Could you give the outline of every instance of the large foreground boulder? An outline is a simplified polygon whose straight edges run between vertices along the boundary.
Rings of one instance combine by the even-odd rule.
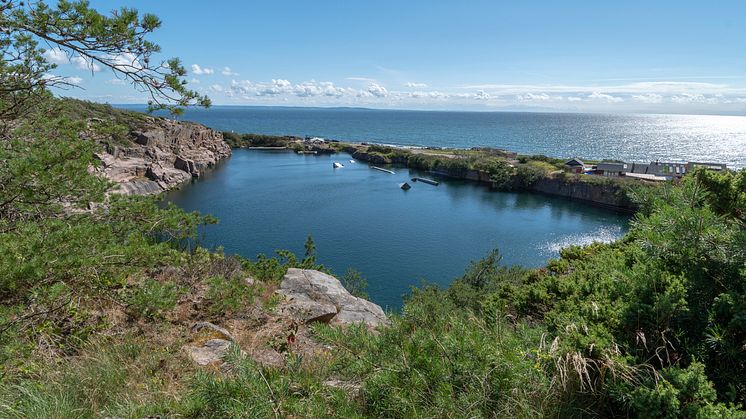
[[[277,292],[286,298],[280,305],[280,310],[303,322],[308,323],[317,321],[332,324],[340,324],[363,323],[370,327],[376,327],[387,323],[386,315],[380,306],[364,299],[353,296],[345,289],[337,278],[319,271],[291,268],[284,277]]]

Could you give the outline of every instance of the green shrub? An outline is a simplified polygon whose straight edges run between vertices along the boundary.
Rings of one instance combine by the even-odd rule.
[[[206,279],[208,287],[205,296],[209,313],[214,316],[223,316],[227,314],[236,312],[252,304],[254,299],[253,288],[247,284],[243,278],[238,277],[234,277],[227,279],[221,276],[217,276]]]
[[[628,392],[630,411],[635,415],[653,418],[673,418],[684,417],[689,418],[734,417],[744,417],[736,409],[716,402],[716,393],[704,372],[704,366],[700,363],[695,362],[685,369],[677,367],[666,368],[661,372],[662,376],[658,383],[649,382],[644,386],[639,386]]]
[[[368,284],[367,280],[365,280],[360,272],[353,268],[348,268],[344,276],[341,277],[340,280],[345,289],[353,295],[360,298],[367,299],[368,295],[366,291]]]
[[[171,281],[161,282],[151,279],[146,279],[144,282],[130,290],[128,297],[126,298],[127,304],[127,310],[131,315],[149,320],[153,320],[162,317],[164,313],[171,310],[175,307],[179,297],[184,291],[181,287]]]

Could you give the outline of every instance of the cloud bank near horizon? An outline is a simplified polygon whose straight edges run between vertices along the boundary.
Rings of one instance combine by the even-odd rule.
[[[472,84],[440,88],[417,82],[385,83],[372,78],[358,77],[347,77],[348,83],[340,85],[330,81],[311,80],[295,82],[280,78],[263,81],[233,78],[204,88],[195,83],[196,88],[211,94],[215,103],[220,104],[322,106],[363,106],[389,108],[444,109],[474,109],[533,108],[545,110],[569,111],[672,112],[704,111],[711,113],[746,113],[746,89],[719,83],[676,81],[644,81],[621,84],[590,85]]]
[[[240,73],[227,66],[217,66],[223,70],[216,71],[214,66],[191,64],[189,78],[190,87],[210,96],[215,104],[305,106],[352,106],[386,108],[454,110],[529,110],[575,112],[626,112],[735,114],[746,115],[746,88],[723,83],[679,80],[669,81],[633,81],[625,83],[585,84],[528,84],[488,83],[445,86],[417,81],[382,81],[376,78],[351,76],[343,79],[341,83],[315,80],[295,81],[279,78],[262,81],[240,78]],[[77,56],[69,56],[62,51],[51,49],[46,54],[47,60],[71,70],[84,71],[89,78],[104,70],[96,64]],[[87,99],[112,103],[143,103],[148,99],[130,91],[119,95],[114,92],[101,96],[86,95],[84,91],[77,91],[75,96]],[[76,76],[67,76],[73,83],[84,88],[86,79]],[[112,79],[105,82],[110,88],[127,85],[123,81]]]

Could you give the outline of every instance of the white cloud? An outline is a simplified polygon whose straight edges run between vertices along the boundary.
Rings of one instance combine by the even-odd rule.
[[[410,92],[408,96],[412,98],[423,99],[445,99],[449,98],[449,95],[445,93],[437,91],[414,91]]]
[[[690,104],[694,103],[709,104],[716,104],[723,101],[723,95],[708,96],[701,94],[685,93],[681,93],[681,94],[670,97],[671,102],[679,104]]]
[[[376,79],[365,77],[347,77],[346,80],[356,81],[365,82],[375,82],[376,80]]]
[[[625,99],[611,95],[593,91],[595,92],[588,95],[588,99],[593,100],[606,101],[604,102],[611,103],[616,103],[621,102]]]
[[[45,51],[43,55],[47,62],[55,64],[67,64],[70,62],[67,53],[61,49],[56,47]]]
[[[121,79],[117,78],[113,78],[106,82],[109,84],[114,85],[123,85],[127,84],[126,80]]]
[[[229,67],[224,67],[222,71],[221,72],[222,75],[229,76],[237,76],[240,74],[235,72]]]
[[[406,84],[405,82],[405,86],[409,88],[421,88],[428,87],[428,85],[424,83],[411,82],[407,82]]]
[[[66,82],[75,85],[79,85],[83,83],[83,79],[79,77],[75,76],[71,76],[73,77],[65,77],[64,80]]]
[[[695,92],[705,94],[711,94],[733,92],[733,87],[723,84],[681,81],[653,81],[649,82],[638,82],[614,85],[566,85],[562,84],[550,85],[497,84],[462,85],[460,88],[469,90],[474,89],[480,89],[496,95],[515,95],[538,91],[549,93],[591,94],[595,92],[605,92],[609,94],[645,94],[649,93],[668,94],[676,94],[682,92]],[[743,88],[738,90],[746,92]]]
[[[98,72],[102,70],[101,66],[89,58],[78,55],[73,56],[72,58],[63,50],[57,47],[45,51],[43,55],[47,62],[60,65],[63,64],[74,64],[77,69]]]
[[[189,80],[189,83],[192,84],[199,84],[201,83],[199,79],[195,78],[193,78]]]
[[[230,88],[232,92],[246,96],[254,92],[255,87],[251,81],[247,80],[236,81],[232,79]]]
[[[318,82],[312,81],[300,83],[294,86],[293,91],[294,94],[299,97],[312,97],[317,96],[334,97],[338,98],[344,96],[347,92],[347,90],[343,88],[335,86],[332,82]]]
[[[71,63],[75,64],[77,69],[91,71],[95,72],[99,72],[103,69],[97,63],[93,61],[89,58],[80,56],[76,56],[71,59]]]
[[[204,68],[199,66],[198,64],[192,64],[191,66],[191,70],[193,74],[198,75],[210,75],[214,74],[214,70],[211,68],[204,67]]]
[[[115,66],[121,70],[126,71],[140,70],[144,68],[143,64],[138,60],[138,56],[130,52],[126,52],[121,54],[115,55],[109,55],[105,58]]]
[[[647,94],[633,95],[632,98],[634,100],[642,103],[653,104],[663,103],[663,96],[659,94],[653,93],[645,93]]]
[[[258,96],[277,96],[282,94],[291,92],[292,90],[291,84],[288,80],[282,79],[272,79],[270,83],[259,83],[255,85],[255,94]]]
[[[387,89],[383,86],[376,83],[372,83],[368,86],[367,91],[367,93],[379,98],[386,97],[390,94],[389,93]]]
[[[365,106],[458,109],[481,108],[488,106],[497,109],[514,107],[539,106],[543,109],[582,111],[629,112],[649,111],[664,112],[695,112],[705,105],[714,110],[713,104],[720,106],[731,106],[730,110],[742,111],[746,89],[736,89],[705,83],[690,83],[642,82],[613,87],[599,86],[570,86],[492,85],[488,88],[472,89],[454,88],[445,91],[416,88],[397,90],[390,90],[378,81],[366,82],[361,89],[356,82],[363,80],[352,80],[345,86],[329,81],[320,82],[313,80],[298,82],[277,77],[268,81],[257,81],[234,79],[227,85],[213,85],[205,89],[232,103],[278,104],[305,105],[311,104],[345,106]],[[674,88],[675,85],[684,90],[668,92],[644,91],[645,88],[665,90]],[[711,94],[688,89],[713,89]]]
[[[479,100],[489,100],[491,97],[491,95],[487,93],[483,90],[478,90],[473,96],[474,99]]]
[[[283,89],[288,87],[292,84],[287,80],[283,79],[272,79],[272,83],[275,87]]]
[[[531,92],[521,95],[517,95],[516,98],[518,101],[525,102],[539,102],[560,101],[564,100],[562,96],[551,96],[546,93],[535,94]]]

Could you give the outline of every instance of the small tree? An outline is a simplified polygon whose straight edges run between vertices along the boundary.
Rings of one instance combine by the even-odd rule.
[[[133,84],[135,88],[150,95],[149,106],[151,110],[166,109],[178,114],[183,107],[193,105],[210,106],[209,99],[186,87],[185,70],[177,58],[156,62],[154,54],[159,53],[161,47],[145,38],[162,24],[153,14],[140,14],[132,8],[121,8],[106,16],[90,7],[88,1],[59,0],[53,7],[41,1],[3,0],[0,4],[0,122],[26,115],[41,99],[49,98],[48,88],[52,86],[71,87],[69,80],[49,74],[57,66],[44,58],[48,50],[80,61],[92,71],[102,67],[110,69],[116,76]]]

